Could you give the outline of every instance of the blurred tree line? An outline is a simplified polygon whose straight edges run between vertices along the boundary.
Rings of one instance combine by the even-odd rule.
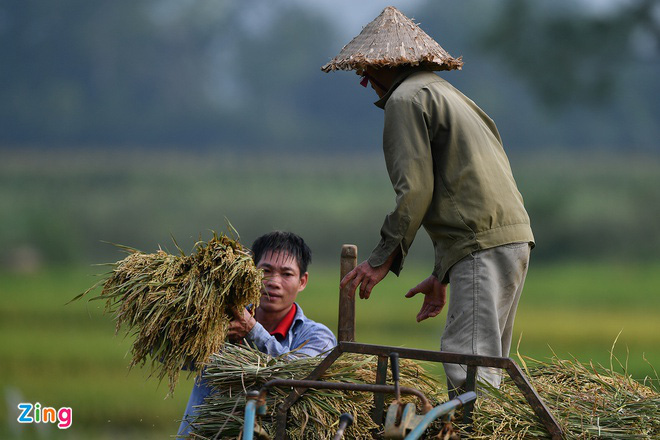
[[[335,251],[344,241],[356,242],[365,253],[375,244],[383,214],[394,204],[380,152],[382,111],[374,107],[375,93],[358,85],[359,78],[348,72],[322,73],[320,68],[360,31],[345,21],[350,9],[320,9],[318,3],[305,1],[229,0],[58,0],[3,0],[0,4],[0,212],[0,262],[42,260],[50,262],[98,261],[104,251],[116,256],[112,247],[98,243],[104,240],[151,250],[172,234],[180,240],[211,228],[222,229],[226,215],[249,242],[266,228],[295,229],[334,261]],[[660,65],[660,7],[651,0],[571,1],[417,1],[397,5],[454,56],[464,56],[463,71],[440,73],[478,103],[497,122],[531,216],[538,244],[534,257],[546,261],[569,258],[642,260],[655,258],[660,241],[659,213]],[[369,2],[350,6],[365,12],[364,25],[388,4]],[[429,256],[429,242],[420,236],[415,252]]]
[[[133,0],[105,1],[83,0],[4,0],[0,5],[0,145],[78,146],[167,146],[197,148],[216,146],[240,149],[360,149],[379,145],[381,113],[371,105],[375,97],[357,87],[357,78],[347,73],[322,74],[318,69],[360,30],[342,31],[340,14],[323,13],[313,2],[250,0]],[[660,11],[655,0],[614,1],[596,10],[590,2],[505,0],[499,2],[467,1],[416,2],[399,7],[454,56],[464,55],[465,69],[446,76],[494,117],[508,145],[516,149],[554,146],[658,149],[660,104],[659,63]]]

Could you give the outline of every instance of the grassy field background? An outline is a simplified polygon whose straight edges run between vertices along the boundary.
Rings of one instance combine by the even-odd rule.
[[[225,218],[230,220],[248,246],[257,235],[276,228],[301,233],[315,252],[308,287],[299,300],[307,315],[336,330],[340,247],[344,243],[356,243],[363,259],[376,243],[382,218],[392,207],[394,199],[380,154],[349,157],[253,155],[151,151],[72,151],[0,150],[0,391],[0,438],[141,438],[166,438],[175,433],[193,382],[183,377],[172,398],[167,398],[167,385],[150,378],[144,369],[128,370],[131,337],[115,336],[112,318],[102,313],[102,303],[81,301],[65,305],[72,298],[95,283],[103,269],[92,265],[124,258],[108,241],[152,251],[159,246],[172,248],[171,235],[188,251],[200,234],[208,239],[208,229],[226,231]],[[542,360],[555,354],[610,366],[613,341],[616,368],[642,380],[660,366],[660,224],[660,157],[651,155],[543,153],[511,155],[513,169],[530,213],[537,242],[516,321],[514,347],[519,339],[521,354]],[[370,300],[357,302],[357,338],[360,342],[438,350],[445,314],[419,324],[414,321],[422,298],[406,299],[402,295],[431,271],[431,248],[424,233],[420,231],[400,279],[391,275],[378,286]],[[22,401],[73,409],[73,426],[63,433],[50,424],[18,426],[16,404]]]
[[[191,379],[182,378],[172,398],[166,398],[167,386],[149,378],[147,369],[127,370],[131,337],[115,336],[111,317],[102,313],[102,303],[82,301],[64,305],[68,300],[96,282],[96,268],[59,268],[28,276],[0,273],[0,294],[3,299],[0,311],[0,386],[4,393],[1,411],[8,416],[0,432],[1,438],[163,438],[175,433],[192,385]],[[610,348],[619,334],[614,354],[634,377],[640,380],[655,373],[650,365],[660,366],[660,325],[657,315],[660,305],[660,296],[646,294],[660,284],[660,263],[641,266],[590,264],[583,263],[531,267],[515,328],[515,339],[521,338],[520,353],[542,360],[555,353],[561,357],[574,357],[583,362],[592,361],[610,366]],[[357,302],[357,340],[361,342],[437,350],[445,315],[418,324],[413,319],[422,300],[402,298],[405,291],[426,273],[420,267],[409,267],[400,278],[388,278],[375,290],[371,299]],[[338,295],[338,267],[313,265],[310,269],[310,282],[299,301],[309,316],[336,330]],[[16,401],[38,402],[55,407],[68,406],[73,407],[74,423],[69,430],[60,432],[51,425],[16,426]],[[615,362],[617,371],[625,369]],[[439,365],[434,372],[442,375]]]

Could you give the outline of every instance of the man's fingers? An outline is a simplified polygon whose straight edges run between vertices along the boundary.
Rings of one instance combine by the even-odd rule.
[[[360,298],[365,299],[369,298],[373,288],[383,277],[380,273],[369,265],[367,261],[365,261],[347,274],[340,282],[340,288],[344,289],[347,288],[352,295],[359,294]]]
[[[340,288],[342,288],[343,289],[352,279],[356,277],[356,272],[354,269],[344,276],[340,283]]]
[[[410,289],[405,295],[406,298],[410,298],[414,297],[417,293],[420,293],[420,291],[413,288],[414,289]]]
[[[420,322],[426,319],[435,317],[439,315],[442,310],[443,306],[433,305],[423,305],[419,312],[417,316],[417,322]]]
[[[361,283],[360,288],[360,298],[363,299],[368,299],[370,296],[370,294],[374,285],[373,281],[369,279],[366,279]]]
[[[421,309],[416,318],[418,323],[426,319],[427,317],[427,315],[423,308]]]
[[[360,285],[359,295],[361,299],[368,299],[370,293],[370,289],[368,289],[368,280],[362,279],[362,281]]]
[[[424,280],[417,285],[410,289],[406,295],[405,296],[409,298],[413,297],[414,296],[418,293],[420,293],[427,294],[428,292],[427,280]]]
[[[354,294],[358,287],[361,283],[363,279],[364,275],[360,272],[356,268],[349,272],[340,283],[340,288],[344,288],[348,285],[350,292]]]
[[[349,289],[352,294],[354,294],[362,281],[362,278],[358,276],[356,276],[351,283]]]

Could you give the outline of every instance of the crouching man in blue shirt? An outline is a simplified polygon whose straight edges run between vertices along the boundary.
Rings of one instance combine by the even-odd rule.
[[[317,356],[333,348],[337,343],[334,335],[325,325],[312,321],[304,315],[301,307],[295,303],[298,294],[305,289],[308,279],[307,267],[311,260],[311,251],[301,237],[289,232],[274,231],[257,238],[252,245],[253,258],[258,268],[264,271],[264,279],[260,303],[253,316],[246,310],[235,311],[235,319],[231,322],[228,333],[228,339],[233,342],[245,339],[259,350],[272,356],[278,356],[294,350],[296,356]],[[195,415],[195,406],[202,404],[212,390],[202,377],[198,377],[195,382],[178,433],[179,438],[189,436]]]

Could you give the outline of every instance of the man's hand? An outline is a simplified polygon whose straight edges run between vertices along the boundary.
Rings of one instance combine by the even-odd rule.
[[[410,299],[418,293],[422,293],[425,295],[422,307],[416,318],[418,323],[428,318],[437,316],[442,310],[446,303],[446,294],[447,284],[442,284],[436,277],[432,275],[408,291],[405,297]]]
[[[374,268],[366,261],[363,262],[356,267],[343,278],[340,283],[340,288],[344,289],[348,284],[351,294],[354,294],[358,286],[360,287],[359,294],[361,299],[368,299],[370,296],[372,288],[382,280],[387,274],[391,265],[392,258],[390,258],[382,265]]]
[[[227,337],[231,342],[239,341],[246,337],[247,335],[252,329],[256,323],[255,319],[246,308],[241,309],[243,310],[233,309],[234,319],[230,320]]]

